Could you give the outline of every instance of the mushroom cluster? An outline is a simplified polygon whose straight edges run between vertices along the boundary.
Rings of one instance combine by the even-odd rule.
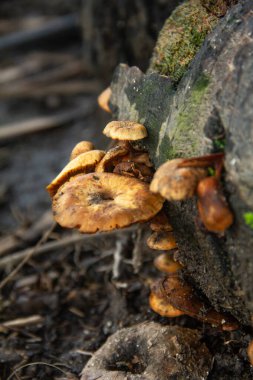
[[[80,141],[71,152],[70,161],[53,181],[46,187],[52,199],[52,207],[55,220],[63,227],[76,228],[83,233],[94,233],[98,231],[107,231],[128,226],[134,223],[147,221],[154,217],[161,209],[164,201],[163,197],[150,191],[149,184],[153,176],[153,169],[147,153],[143,151],[138,151],[132,147],[131,141],[140,140],[147,136],[146,128],[141,124],[130,121],[112,121],[106,125],[103,133],[117,142],[113,147],[106,152],[94,149],[92,142]]]
[[[155,193],[160,194],[169,201],[177,201],[186,199],[197,195],[197,206],[201,220],[208,231],[221,234],[233,224],[233,215],[229,207],[221,187],[220,181],[223,165],[224,153],[218,153],[201,157],[187,158],[182,158],[170,160],[163,164],[156,172],[150,186],[151,191]],[[214,170],[214,175],[209,176],[208,168]]]

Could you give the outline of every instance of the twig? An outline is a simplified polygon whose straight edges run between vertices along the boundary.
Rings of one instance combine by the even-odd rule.
[[[71,121],[82,117],[86,117],[94,111],[94,107],[93,108],[90,103],[87,107],[77,107],[57,114],[52,116],[40,117],[25,121],[11,124],[2,126],[0,129],[0,140],[12,139],[24,135],[37,132],[48,129],[54,128],[67,123]],[[92,101],[92,105],[94,106],[94,104]]]
[[[32,252],[33,257],[59,249],[66,247],[70,245],[74,245],[79,242],[87,241],[91,243],[98,240],[98,237],[106,236],[110,236],[124,232],[129,232],[133,231],[137,227],[133,226],[122,230],[118,230],[111,232],[105,232],[93,235],[87,235],[75,234],[69,237],[64,238],[58,241],[49,242],[39,246],[34,252],[34,248],[26,249],[12,254],[5,257],[0,260],[0,268],[3,269],[11,266],[23,259],[30,253]]]
[[[12,328],[21,327],[33,324],[41,323],[44,319],[42,316],[38,315],[35,315],[31,316],[23,318],[19,318],[17,319],[4,322],[1,323],[0,326],[7,328]]]
[[[35,365],[42,365],[50,367],[58,370],[63,373],[67,376],[69,374],[58,366],[62,364],[57,364],[57,367],[56,365],[44,362],[34,362],[32,363],[25,364],[15,369],[7,379],[8,380],[10,380],[16,373],[22,369]],[[64,366],[66,365],[61,365]]]
[[[122,258],[123,244],[124,243],[120,240],[116,240],[116,245],[113,256],[114,260],[113,259],[112,277],[114,279],[118,279],[120,275],[120,266]]]
[[[143,233],[143,226],[141,225],[139,225],[137,230],[135,233],[134,246],[132,254],[132,264],[134,269],[134,273],[139,273],[139,271],[142,265],[142,247],[143,243],[142,239]]]
[[[6,254],[9,252],[17,249],[25,243],[30,243],[38,239],[41,234],[48,228],[49,228],[53,221],[52,215],[52,211],[46,211],[39,220],[28,228],[22,228],[18,229],[15,233],[9,236],[4,237],[0,239],[0,257]]]
[[[45,85],[41,85],[30,83],[25,84],[20,86],[18,84],[14,86],[2,87],[0,90],[0,99],[17,98],[28,98],[26,97],[38,98],[47,96],[52,95],[62,95],[66,96],[73,95],[81,93],[98,94],[101,89],[101,83],[96,80],[74,80],[70,81],[67,81]]]
[[[0,283],[0,290],[2,290],[5,285],[15,277],[15,276],[24,265],[28,262],[39,247],[42,244],[46,241],[55,227],[57,223],[53,223],[49,230],[46,232],[44,234],[33,249],[28,252],[27,253],[24,257],[22,261],[18,264],[16,268],[11,271]]]

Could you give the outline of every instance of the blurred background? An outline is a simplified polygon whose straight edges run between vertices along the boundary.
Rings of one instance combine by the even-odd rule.
[[[50,205],[50,200],[44,188],[51,181],[67,162],[73,146],[80,140],[91,140],[97,148],[105,148],[107,143],[101,132],[110,117],[97,107],[96,97],[110,82],[113,72],[119,61],[138,66],[145,71],[148,66],[157,35],[165,20],[179,1],[116,0],[112,1],[94,0],[31,0],[1,0],[0,5],[0,166],[1,172],[0,195],[0,234],[3,235],[20,226],[27,226],[35,221]]]

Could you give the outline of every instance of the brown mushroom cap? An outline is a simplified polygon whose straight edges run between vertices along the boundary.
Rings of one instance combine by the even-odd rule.
[[[201,180],[198,185],[197,190],[198,199],[197,204],[200,217],[207,230],[214,232],[223,232],[230,227],[233,222],[233,215],[229,208],[225,198],[221,190],[219,180],[214,177],[208,177]]]
[[[154,261],[154,266],[160,271],[166,273],[175,273],[182,269],[183,267],[180,263],[175,261],[171,255],[172,254],[165,252],[167,253],[163,253],[156,257]]]
[[[77,144],[76,145],[73,149],[70,156],[70,161],[74,159],[81,154],[92,150],[94,149],[94,145],[91,142],[87,141],[82,141]]]
[[[65,182],[71,177],[77,174],[82,173],[88,173],[94,170],[97,163],[102,159],[105,154],[105,151],[95,150],[90,151],[81,154],[74,159],[70,161],[53,181],[46,188],[50,195],[53,196],[57,191],[61,185]]]
[[[173,228],[169,222],[167,217],[164,211],[162,209],[150,222],[150,226],[151,230],[156,232],[163,231],[172,231],[173,229]]]
[[[253,341],[252,339],[248,346],[247,351],[248,356],[251,366],[253,366]]]
[[[96,167],[95,171],[99,173],[107,171],[112,165],[112,169],[114,165],[113,164],[116,159],[128,153],[128,149],[126,146],[122,145],[116,145],[108,151]]]
[[[155,174],[150,186],[151,191],[155,193],[159,193],[168,200],[182,200],[191,197],[195,194],[196,188],[199,180],[207,176],[207,170],[203,168],[188,167],[180,167],[183,163],[185,159],[176,159],[168,161],[159,167]]]
[[[149,298],[149,302],[151,309],[157,313],[162,316],[171,318],[180,316],[185,314],[181,310],[177,309],[170,304],[168,302],[165,297],[160,297],[156,294],[152,292],[151,291]]]
[[[148,185],[134,178],[126,177],[111,173],[91,173],[84,175],[79,175],[72,178],[62,186],[53,198],[53,210],[55,219],[61,226],[69,228],[78,228],[80,232],[91,233],[98,231],[108,231],[117,228],[125,227],[133,223],[146,221],[153,217],[162,207],[164,200],[160,197],[150,193]]]
[[[131,140],[131,141],[143,139],[143,138],[147,137],[147,131],[145,127],[143,125],[136,122],[128,121],[110,121],[106,126],[103,131],[104,134],[108,137],[113,139],[124,140]]]
[[[149,248],[157,250],[171,250],[178,247],[177,246],[173,233],[174,232],[164,231],[160,231],[158,232],[153,232],[149,237],[147,240],[147,244]]]
[[[111,88],[109,87],[107,87],[98,97],[97,102],[98,100],[98,105],[105,111],[109,113],[111,113],[111,108],[110,110],[109,104],[110,98],[112,94]]]
[[[201,300],[194,289],[177,275],[173,274],[168,276],[165,280],[159,281],[159,284],[156,284],[153,291],[158,293],[161,298],[161,293],[166,298],[168,303],[174,307],[180,310],[186,314],[204,322],[211,323],[212,325],[219,326],[224,330],[228,331],[232,331],[239,328],[238,323],[235,318],[231,316],[224,313],[220,313],[215,310],[211,307],[205,302]]]

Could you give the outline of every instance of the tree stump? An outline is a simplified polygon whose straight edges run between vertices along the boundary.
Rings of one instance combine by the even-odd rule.
[[[145,75],[139,68],[120,65],[116,70],[111,84],[112,92],[111,104],[114,118],[142,122],[148,130],[149,137],[144,140],[144,146],[148,150],[156,168],[169,158],[198,156],[219,150],[225,151],[225,170],[223,182],[227,198],[235,216],[235,221],[232,227],[221,237],[207,231],[199,225],[195,199],[179,202],[168,203],[167,209],[176,237],[179,249],[178,258],[185,267],[185,272],[200,291],[205,294],[215,309],[229,312],[245,325],[250,324],[250,315],[253,311],[253,264],[252,257],[253,235],[253,91],[253,24],[252,1],[247,0],[230,8],[224,18],[218,20],[213,30],[207,37],[177,86],[168,76],[163,76],[156,72],[149,71]]]

